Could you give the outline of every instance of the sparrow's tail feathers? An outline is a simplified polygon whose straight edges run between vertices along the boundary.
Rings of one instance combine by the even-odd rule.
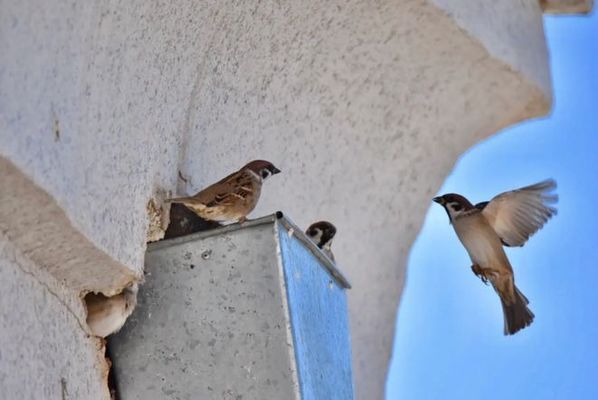
[[[527,298],[522,294],[516,286],[514,286],[514,291],[515,293],[514,300],[510,298],[512,296],[500,295],[504,317],[504,335],[511,335],[528,326],[532,323],[535,317],[533,313],[527,306],[529,302]]]

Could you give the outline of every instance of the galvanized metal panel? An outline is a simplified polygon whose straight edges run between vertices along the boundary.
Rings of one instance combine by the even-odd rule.
[[[349,400],[353,399],[351,352],[346,294],[342,285],[328,270],[322,267],[321,262],[313,252],[301,242],[292,237],[285,229],[279,229],[280,245],[285,276],[297,365],[302,396],[302,400]]]
[[[346,297],[343,289],[348,286],[347,280],[302,232],[279,214],[239,225],[232,225],[150,245],[146,257],[146,283],[140,288],[138,306],[123,330],[109,340],[121,399],[261,399],[353,399]]]
[[[298,385],[292,351],[292,342],[284,302],[281,272],[276,253],[276,241],[273,223],[190,241],[173,240],[148,252],[146,258],[147,282],[141,287],[138,306],[123,330],[110,342],[120,397],[125,400],[136,399],[298,399]]]

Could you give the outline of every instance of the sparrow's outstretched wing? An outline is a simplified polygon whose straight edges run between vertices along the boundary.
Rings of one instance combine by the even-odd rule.
[[[480,203],[475,206],[483,211],[482,213],[506,246],[523,246],[529,238],[543,226],[558,211],[553,206],[558,200],[558,196],[553,192],[556,188],[556,183],[552,178],[538,183],[501,194],[495,197],[489,202]]]

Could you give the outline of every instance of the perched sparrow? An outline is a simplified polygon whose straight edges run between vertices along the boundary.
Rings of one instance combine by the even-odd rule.
[[[272,163],[262,160],[253,160],[237,171],[190,197],[175,198],[167,201],[174,203],[181,203],[205,220],[222,222],[233,220],[240,222],[245,221],[246,217],[256,206],[260,195],[262,182],[269,177],[280,172]]]
[[[473,263],[472,269],[484,282],[490,281],[501,300],[504,316],[504,335],[511,335],[531,324],[535,316],[527,307],[529,300],[515,287],[513,270],[502,246],[523,246],[530,236],[539,230],[558,211],[550,205],[556,203],[559,197],[550,191],[556,190],[556,182],[551,179],[529,186],[500,194],[488,202],[479,203],[474,206],[463,196],[456,194],[446,194],[432,199],[444,207],[457,235],[467,251]]]
[[[138,287],[136,283],[130,287],[126,288],[119,294],[111,297],[107,297],[101,294],[89,293],[85,298],[87,310],[87,323],[94,335],[101,337],[105,337],[120,330],[129,316],[133,311],[137,302],[137,295]]]
[[[332,223],[325,221],[320,221],[314,223],[308,227],[306,231],[306,235],[330,258],[330,260],[334,261],[334,256],[331,250],[332,239],[333,239],[336,233],[336,227]]]

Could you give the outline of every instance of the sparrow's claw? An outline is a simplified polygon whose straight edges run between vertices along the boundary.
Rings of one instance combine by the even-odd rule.
[[[486,285],[488,285],[488,280],[484,272],[480,266],[476,264],[475,264],[471,266],[472,271],[477,277],[481,279],[482,282]]]

